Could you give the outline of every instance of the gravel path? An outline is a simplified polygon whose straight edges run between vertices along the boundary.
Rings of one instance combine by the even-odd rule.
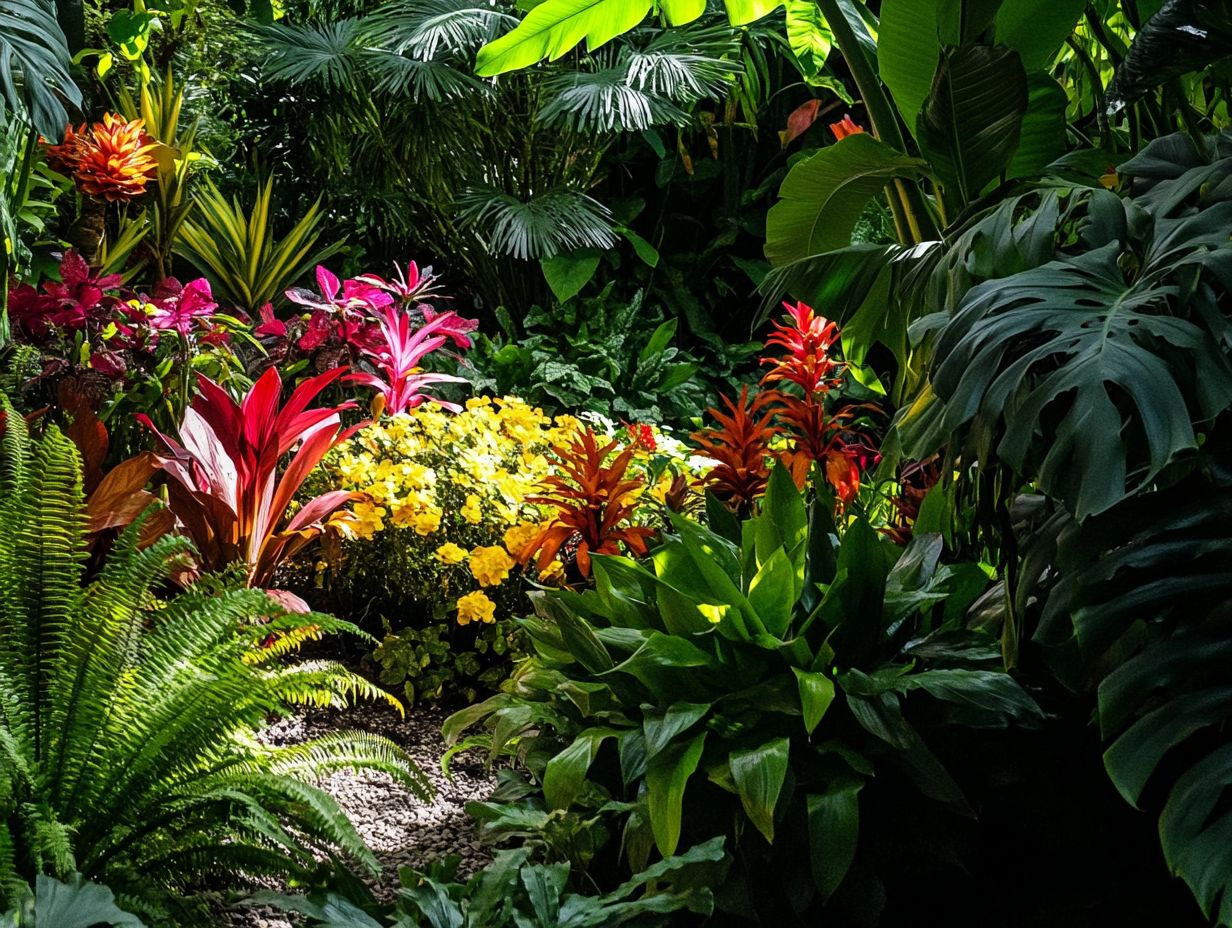
[[[485,770],[481,755],[455,755],[450,766],[451,779],[442,774],[439,761],[446,747],[439,732],[447,713],[434,709],[410,709],[405,720],[390,706],[367,704],[344,710],[312,710],[272,725],[263,736],[271,744],[293,743],[342,728],[368,731],[386,736],[405,749],[431,781],[436,792],[433,800],[424,804],[383,773],[335,773],[323,779],[319,784],[337,800],[381,862],[384,872],[377,886],[378,895],[390,896],[398,885],[397,870],[408,865],[419,867],[436,858],[452,854],[461,855],[460,872],[465,875],[483,866],[491,857],[480,844],[464,807],[467,801],[486,798],[495,784]],[[250,908],[228,912],[223,923],[231,928],[292,928],[285,914]]]

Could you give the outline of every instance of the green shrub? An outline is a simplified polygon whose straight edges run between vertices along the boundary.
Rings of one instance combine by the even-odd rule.
[[[333,661],[286,663],[282,657],[307,638],[354,627],[322,614],[284,614],[263,591],[243,589],[238,576],[206,576],[182,593],[168,596],[170,572],[185,564],[190,545],[179,537],[165,537],[145,548],[140,545],[142,518],[119,537],[96,576],[85,576],[87,554],[80,463],[74,445],[53,427],[36,441],[4,400],[5,417],[0,472],[0,906],[16,905],[40,873],[62,878],[74,872],[112,887],[132,910],[161,926],[202,925],[204,907],[187,894],[202,882],[264,876],[291,877],[314,871],[323,855],[341,856],[375,873],[377,862],[336,802],[309,780],[330,770],[364,768],[384,771],[424,798],[429,784],[402,751],[385,739],[351,730],[277,748],[260,744],[255,735],[271,714],[290,713],[296,705],[343,706],[354,696],[385,695]]]
[[[511,663],[519,657],[522,636],[515,622],[505,619],[494,623],[462,628],[442,623],[421,627],[408,627],[395,632],[387,626],[385,638],[373,653],[373,658],[380,666],[380,682],[386,686],[402,686],[408,705],[420,700],[436,701],[448,697],[472,703],[480,692],[494,692],[509,674]]]
[[[595,805],[595,790],[626,816],[622,849],[634,873],[646,868],[654,851],[667,858],[681,845],[725,834],[732,839],[738,865],[720,900],[737,912],[785,898],[798,910],[838,892],[853,870],[877,869],[876,854],[861,856],[861,790],[896,770],[926,798],[957,814],[971,814],[967,798],[911,721],[918,704],[943,729],[992,728],[1037,721],[1040,710],[1014,679],[1000,669],[995,639],[963,629],[964,611],[988,581],[977,564],[942,565],[942,538],[922,533],[902,552],[855,517],[839,541],[824,496],[814,500],[811,513],[784,468],[776,468],[760,514],[742,524],[713,505],[711,529],[679,516],[646,565],[621,557],[594,557],[595,590],[545,592],[536,599],[537,618],[523,620],[536,656],[520,666],[502,694],[452,715],[444,728],[451,743],[481,721],[487,730],[460,744],[517,753],[541,786],[542,802],[523,800],[525,814]],[[489,829],[499,817],[486,810]]]

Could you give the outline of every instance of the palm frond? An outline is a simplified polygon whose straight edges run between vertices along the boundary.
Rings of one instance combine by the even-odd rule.
[[[440,61],[426,60],[387,50],[368,48],[361,53],[361,62],[368,76],[375,81],[374,92],[396,96],[409,96],[414,103],[426,100],[434,103],[475,94],[487,94],[487,86],[471,75]]]
[[[547,191],[524,202],[510,195],[482,188],[474,188],[459,199],[459,218],[485,240],[491,251],[523,259],[537,259],[580,248],[610,248],[615,242],[609,211],[604,206],[583,193],[571,190]]]
[[[362,44],[361,21],[353,18],[325,24],[280,24],[253,28],[265,54],[262,66],[265,74],[271,80],[295,84],[313,82],[330,89],[347,90],[356,87]]]
[[[481,0],[397,0],[385,5],[365,20],[364,35],[372,45],[421,60],[434,60],[442,53],[471,59],[478,48],[517,25],[518,18]]]
[[[642,131],[655,125],[687,123],[689,115],[665,98],[639,88],[630,83],[623,68],[611,68],[593,72],[566,72],[557,74],[545,81],[547,101],[537,115],[538,121],[582,132],[609,132]]]

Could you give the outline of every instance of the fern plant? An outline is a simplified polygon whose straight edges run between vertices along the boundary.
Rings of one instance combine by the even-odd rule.
[[[168,536],[143,549],[138,543],[144,518],[125,529],[98,575],[87,581],[81,466],[74,445],[54,427],[35,440],[3,396],[4,429],[0,447],[0,911],[20,901],[40,872],[62,878],[74,873],[112,886],[125,907],[161,926],[202,925],[202,903],[188,894],[202,880],[304,875],[328,855],[375,871],[376,861],[334,799],[310,783],[310,778],[335,769],[382,770],[424,798],[429,784],[403,752],[387,740],[361,732],[338,732],[301,744],[270,748],[255,737],[265,718],[303,704],[343,706],[356,696],[392,698],[331,661],[284,662],[282,658],[305,639],[354,627],[325,615],[286,615],[261,591],[242,588],[238,577],[209,575],[182,594],[159,599],[170,571],[189,554],[188,541]]]

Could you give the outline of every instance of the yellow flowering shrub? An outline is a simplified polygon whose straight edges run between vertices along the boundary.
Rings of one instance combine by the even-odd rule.
[[[491,659],[507,658],[517,631],[510,619],[526,613],[526,578],[553,585],[567,581],[566,566],[556,559],[537,575],[532,567],[518,567],[518,557],[555,511],[531,503],[556,464],[552,449],[588,425],[627,442],[642,440],[631,469],[646,480],[644,512],[637,517],[650,525],[660,519],[665,496],[679,473],[692,477],[693,461],[684,445],[656,427],[639,425],[635,431],[588,414],[586,422],[567,416],[552,418],[516,397],[476,397],[455,415],[430,404],[372,423],[327,456],[304,489],[314,494],[334,489],[363,492],[333,557],[318,564],[318,583],[330,587],[335,601],[347,603],[352,614],[382,619],[387,635],[377,654],[385,684],[405,683],[408,695],[438,696],[440,685],[413,687],[430,675],[424,664],[468,660],[466,678],[492,672]],[[472,653],[451,653],[450,649],[477,649],[485,660]]]

